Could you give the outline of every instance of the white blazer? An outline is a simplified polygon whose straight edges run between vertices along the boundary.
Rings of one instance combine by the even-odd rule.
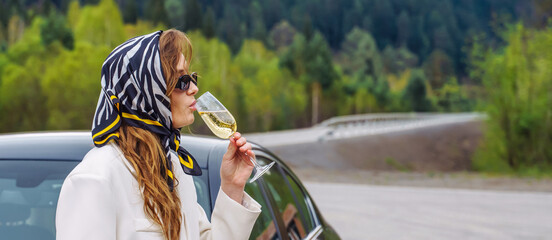
[[[143,199],[140,193],[137,181],[133,175],[135,171],[116,144],[111,143],[103,147],[92,149],[69,175],[63,183],[58,203],[56,215],[56,235],[58,240],[92,239],[97,240],[115,239],[120,240],[130,240],[163,239],[161,229],[147,218],[143,210]],[[173,162],[175,176],[178,180],[177,190],[181,201],[182,214],[181,239],[193,240],[206,239],[248,239],[256,219],[260,213],[261,206],[246,193],[242,205],[231,199],[220,189],[210,223],[203,209],[197,202],[197,197],[192,177],[184,173],[178,162]]]

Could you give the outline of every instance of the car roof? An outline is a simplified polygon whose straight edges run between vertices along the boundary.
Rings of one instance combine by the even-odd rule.
[[[55,160],[80,161],[94,146],[90,131],[61,131],[59,132],[38,132],[20,133],[0,134],[0,159],[5,159],[15,160],[19,159],[30,160]],[[196,159],[201,168],[206,168],[209,154],[213,149],[227,146],[227,140],[198,136],[182,136],[181,141],[181,146],[184,146]]]

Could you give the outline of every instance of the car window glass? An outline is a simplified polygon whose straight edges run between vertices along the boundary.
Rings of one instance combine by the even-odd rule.
[[[26,161],[22,160],[14,161],[0,160],[0,239],[55,239],[55,216],[58,198],[64,180],[68,174],[78,163],[70,161]]]
[[[260,215],[257,219],[251,233],[250,238],[252,240],[272,240],[281,239],[278,234],[269,208],[264,198],[257,182],[255,182],[246,184],[245,191],[262,206]]]
[[[273,166],[263,177],[271,194],[276,202],[278,209],[290,239],[302,239],[306,237],[309,232],[313,229],[313,223],[309,222],[313,219],[301,215],[309,213],[303,209],[306,208],[304,204],[298,203],[299,199],[304,200],[304,196],[299,198],[292,190],[290,185],[287,181],[286,177],[283,175],[279,166]]]
[[[314,218],[315,214],[312,208],[309,200],[307,196],[302,190],[299,186],[297,182],[286,172],[286,176],[289,183],[294,193],[297,198],[297,208],[303,219],[302,219],[305,225],[307,232],[313,231],[316,225]]]
[[[204,169],[202,169],[202,175],[193,177],[195,187],[197,195],[197,201],[201,206],[204,210],[209,220],[210,220],[211,216],[211,212],[212,210],[210,204],[210,195],[207,183],[208,175],[208,171]]]

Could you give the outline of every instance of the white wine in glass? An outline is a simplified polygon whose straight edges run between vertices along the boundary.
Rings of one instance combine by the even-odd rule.
[[[212,132],[219,138],[227,139],[235,133],[237,129],[237,125],[235,120],[231,114],[227,111],[197,111]]]
[[[199,114],[212,132],[219,138],[228,139],[237,131],[237,124],[231,113],[209,92],[206,92],[197,99],[196,108]],[[274,161],[265,166],[260,166],[252,157],[248,156],[250,161],[254,164],[255,173],[249,182],[253,182],[263,175],[267,170],[271,168],[274,163]]]

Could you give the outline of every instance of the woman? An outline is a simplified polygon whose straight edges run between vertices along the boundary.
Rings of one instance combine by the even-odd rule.
[[[244,192],[244,186],[253,169],[245,154],[253,155],[250,144],[237,132],[231,139],[227,151],[223,157],[221,169],[221,185],[210,223],[204,211],[198,203],[192,176],[201,174],[201,170],[191,154],[179,145],[180,129],[194,122],[195,95],[198,91],[197,75],[190,74],[189,67],[192,53],[191,44],[185,34],[176,30],[161,31],[131,39],[114,49],[102,66],[101,92],[93,122],[92,134],[96,148],[92,149],[69,175],[62,186],[56,216],[57,239],[247,239],[260,212],[260,205]]]

